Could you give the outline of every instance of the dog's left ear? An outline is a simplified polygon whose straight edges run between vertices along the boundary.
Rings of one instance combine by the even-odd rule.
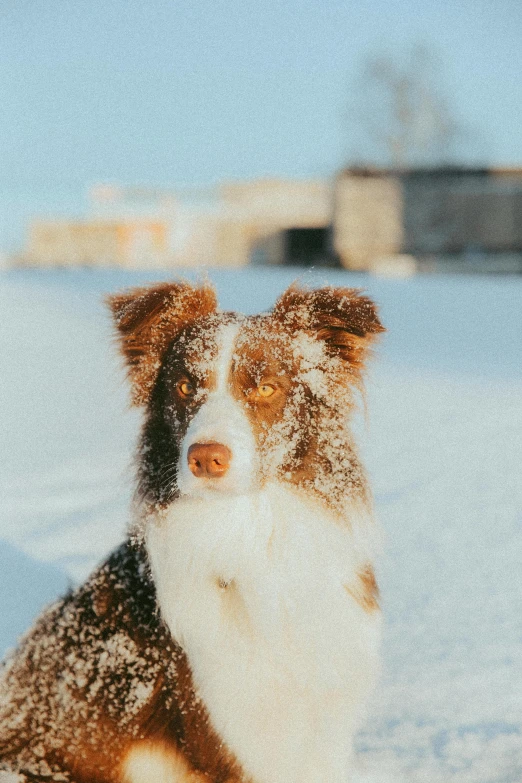
[[[107,297],[106,301],[112,312],[120,343],[120,348],[127,363],[129,378],[131,382],[133,404],[142,405],[147,403],[159,373],[162,361],[170,345],[182,329],[199,318],[207,316],[214,312],[218,306],[214,289],[208,284],[194,286],[187,282],[173,282],[154,285],[146,288],[137,288]]]
[[[325,343],[328,353],[339,356],[348,363],[352,372],[358,373],[362,370],[368,350],[379,334],[386,331],[379,319],[377,308],[373,301],[361,293],[360,289],[327,287],[315,290],[308,290],[293,284],[277,301],[273,311],[275,316],[281,319],[284,325],[292,330],[302,330],[312,334]]]

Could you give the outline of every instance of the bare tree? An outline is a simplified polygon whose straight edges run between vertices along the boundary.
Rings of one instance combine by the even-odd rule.
[[[359,143],[352,144],[352,159],[400,167],[443,164],[453,161],[456,151],[456,145],[461,130],[446,94],[441,74],[442,68],[437,56],[425,46],[417,45],[409,50],[406,57],[383,55],[370,57],[364,62],[355,87],[350,120],[355,136],[365,136]]]

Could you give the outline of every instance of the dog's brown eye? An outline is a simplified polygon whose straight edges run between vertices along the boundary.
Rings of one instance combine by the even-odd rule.
[[[177,388],[179,392],[182,397],[187,398],[191,396],[195,393],[195,388],[193,384],[189,381],[182,381],[178,383]]]
[[[271,397],[276,391],[275,387],[269,384],[262,384],[257,388],[257,392],[261,397],[266,398]]]

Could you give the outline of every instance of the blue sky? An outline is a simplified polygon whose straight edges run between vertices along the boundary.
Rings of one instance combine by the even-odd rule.
[[[344,163],[361,142],[350,106],[353,86],[363,59],[372,53],[403,51],[417,41],[433,47],[442,59],[441,78],[458,118],[470,129],[473,143],[463,152],[493,163],[522,164],[522,3],[518,0],[388,0],[279,0],[45,0],[2,0],[0,7],[0,187],[74,187],[97,181],[167,184],[206,184],[230,177],[237,178],[270,175],[304,176],[328,174]]]

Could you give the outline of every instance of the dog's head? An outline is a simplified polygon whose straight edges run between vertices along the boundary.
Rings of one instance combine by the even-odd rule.
[[[346,423],[353,404],[354,390],[361,388],[363,370],[371,343],[383,329],[373,302],[355,289],[327,287],[310,291],[294,285],[282,295],[270,313],[250,317],[219,311],[214,290],[208,285],[194,286],[188,283],[166,283],[109,297],[131,383],[134,403],[146,407],[146,417],[139,456],[139,495],[146,502],[166,506],[177,497],[219,492],[244,493],[269,481],[288,482],[316,495],[335,507],[349,494],[365,497],[366,485]]]

